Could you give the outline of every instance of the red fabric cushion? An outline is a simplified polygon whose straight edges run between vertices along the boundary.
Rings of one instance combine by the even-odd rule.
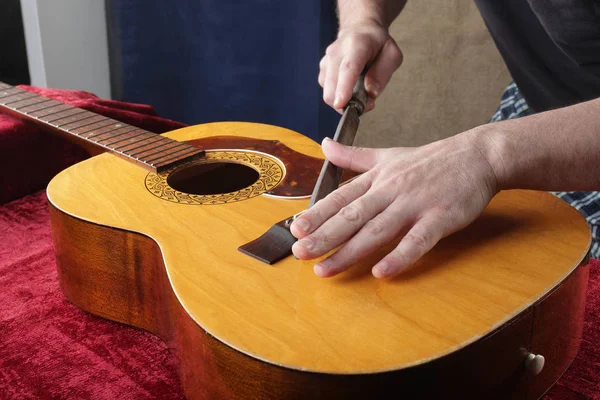
[[[176,371],[176,362],[163,342],[149,333],[105,320],[82,311],[68,302],[59,288],[50,230],[46,194],[42,191],[0,207],[0,329],[0,399],[107,399],[184,399]]]
[[[136,399],[184,399],[176,372],[176,361],[163,343],[149,333],[96,317],[80,310],[66,300],[59,288],[51,239],[45,193],[38,192],[0,207],[0,399]],[[0,203],[42,188],[57,171],[86,156],[83,152],[61,140],[48,135],[29,125],[0,114]],[[600,262],[592,259],[583,340],[579,354],[567,372],[544,398],[548,400],[569,399],[600,399]],[[161,132],[181,127],[178,123],[158,118],[150,107],[103,100],[84,92],[47,90],[24,87],[29,90],[88,109],[154,132]]]

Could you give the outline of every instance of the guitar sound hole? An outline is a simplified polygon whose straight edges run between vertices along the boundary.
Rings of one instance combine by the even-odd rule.
[[[259,173],[252,168],[244,165],[231,162],[217,162],[209,163],[195,164],[177,169],[170,174],[167,179],[167,183],[175,190],[189,194],[206,195],[223,194],[237,191],[247,187],[255,183],[259,177]]]

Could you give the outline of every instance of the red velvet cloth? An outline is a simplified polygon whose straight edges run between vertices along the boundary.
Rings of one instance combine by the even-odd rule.
[[[0,207],[0,399],[132,399],[184,399],[176,372],[176,361],[164,344],[149,333],[96,317],[78,309],[66,300],[59,288],[51,238],[45,193],[40,191]],[[58,170],[86,156],[82,152],[29,126],[0,115],[0,177],[0,192],[5,200],[38,189]],[[600,399],[600,262],[592,259],[583,340],[577,357],[567,372],[544,398],[548,400],[571,399]],[[47,96],[61,99],[151,131],[159,132],[181,126],[176,123],[157,118],[150,107],[103,101],[83,92],[43,91]],[[5,171],[15,162],[20,163],[15,173],[23,174],[19,180]]]
[[[41,191],[0,207],[0,329],[0,399],[107,399],[184,399],[177,374],[176,362],[164,343],[149,333],[105,320],[82,311],[68,302],[59,288],[51,238],[47,202],[45,192]]]

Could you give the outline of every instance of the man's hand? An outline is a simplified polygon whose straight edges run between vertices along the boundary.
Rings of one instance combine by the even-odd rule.
[[[330,45],[320,63],[319,83],[323,89],[323,100],[339,112],[344,108],[351,97],[353,88],[357,79],[366,65],[370,65],[365,78],[365,87],[369,98],[365,111],[373,110],[374,106],[374,101],[381,93],[396,69],[402,64],[402,53],[394,40],[389,34],[387,28],[373,21],[365,20],[359,24],[340,29],[337,40]]]
[[[314,270],[318,276],[329,277],[344,271],[361,259],[397,238],[402,237],[397,247],[376,264],[371,271],[376,278],[383,278],[395,275],[415,262],[434,246],[440,239],[466,226],[478,217],[497,191],[498,185],[494,170],[469,131],[465,133],[421,147],[412,148],[371,149],[347,147],[327,139],[323,143],[323,150],[327,158],[337,166],[363,173],[360,177],[334,191],[296,219],[291,227],[292,234],[299,239],[292,248],[294,255],[300,259],[315,259],[342,245],[339,250],[325,260],[315,265]]]

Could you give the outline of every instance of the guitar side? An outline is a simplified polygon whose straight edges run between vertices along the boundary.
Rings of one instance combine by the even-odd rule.
[[[69,300],[81,309],[104,318],[134,326],[156,334],[171,348],[178,359],[184,392],[189,399],[312,399],[465,398],[539,398],[564,372],[576,355],[581,338],[588,270],[584,263],[543,300],[489,335],[455,353],[423,365],[394,372],[360,375],[317,374],[284,368],[249,357],[225,345],[207,333],[190,318],[175,296],[168,279],[159,246],[151,239],[143,235],[87,222],[70,216],[51,205],[50,209],[61,289]],[[529,376],[524,363],[527,348],[546,355],[548,366],[538,377]]]

